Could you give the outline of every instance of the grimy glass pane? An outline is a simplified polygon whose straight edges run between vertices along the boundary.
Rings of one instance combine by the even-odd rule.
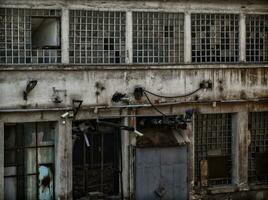
[[[16,200],[17,191],[16,186],[17,188],[17,183],[16,178],[5,178],[4,181],[4,199],[12,200]]]
[[[234,63],[239,61],[239,15],[235,14],[225,14],[203,13],[196,13],[191,15],[191,23],[192,53],[192,62],[199,63]]]
[[[34,123],[25,123],[24,126],[24,146],[32,146],[30,147],[36,146],[36,124]]]
[[[43,148],[38,148],[38,163],[43,163],[41,164],[48,163],[54,163],[54,148],[52,147],[41,147]]]
[[[24,159],[25,167],[25,174],[36,173],[36,149],[34,148],[29,148],[25,149]]]
[[[246,60],[250,62],[267,62],[268,60],[268,15],[258,15],[252,14],[254,15],[246,15]]]
[[[16,171],[16,166],[12,166],[10,167],[5,167],[4,170],[4,176],[12,176],[16,175],[17,171],[16,173],[17,169]]]
[[[133,15],[133,63],[182,63],[184,60],[184,51],[183,53],[184,45],[184,13],[174,13],[152,12],[134,12]]]
[[[16,126],[14,125],[7,125],[6,127],[5,125],[4,132],[4,147],[5,149],[14,148],[16,145],[16,139],[15,141],[16,133]]]
[[[5,166],[10,165],[15,165],[16,163],[16,151],[14,150],[10,150],[12,151],[5,151],[4,154],[4,160]]]
[[[74,10],[70,10],[70,30],[69,34],[70,46],[70,63],[93,63],[110,64],[125,63],[126,50],[125,49],[125,36],[126,16],[125,12],[97,11]]]
[[[45,122],[43,123],[38,123],[37,126],[38,144],[38,146],[43,145],[53,145],[54,143],[55,134],[56,126],[55,128],[55,123],[51,122]]]
[[[25,184],[26,188],[25,186],[25,191],[26,199],[29,200],[36,200],[37,198],[37,193],[36,195],[37,189],[36,190],[37,185],[36,180],[36,175],[30,175],[32,176],[27,176],[25,182],[26,182]]]

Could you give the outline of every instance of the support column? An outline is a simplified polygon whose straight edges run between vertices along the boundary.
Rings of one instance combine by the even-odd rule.
[[[58,130],[56,138],[55,153],[55,173],[56,171],[55,180],[55,193],[56,199],[62,199],[67,200],[72,199],[72,123],[70,119],[60,119],[58,122]]]
[[[133,32],[132,19],[132,11],[127,11],[126,14],[126,63],[129,64],[133,63],[133,41],[132,37]]]
[[[191,45],[191,13],[187,12],[185,12],[184,25],[184,62],[187,63],[191,63],[192,57],[191,48],[192,50]]]
[[[68,64],[69,62],[69,10],[67,8],[63,8],[62,10],[61,25],[61,55],[62,63],[64,64]]]
[[[237,113],[237,120],[236,122],[237,126],[237,130],[236,135],[238,136],[233,138],[238,141],[236,143],[236,148],[234,148],[234,151],[238,152],[236,156],[237,157],[234,157],[235,164],[237,177],[234,177],[236,182],[233,182],[238,185],[239,190],[247,190],[248,188],[248,147],[250,139],[250,133],[248,129],[248,111],[246,110],[241,110],[241,111]]]
[[[190,138],[190,142],[191,143],[187,144],[188,151],[188,155],[187,170],[188,172],[187,177],[188,175],[187,184],[188,192],[189,196],[189,200],[195,199],[194,198],[194,181],[195,177],[194,170],[195,165],[194,154],[194,133],[193,135],[194,129],[194,124],[195,116],[193,116],[192,121],[192,123],[187,123],[187,130],[186,130],[188,134],[189,140]]]
[[[122,151],[122,161],[121,159],[122,165],[122,179],[123,191],[120,191],[123,193],[124,197],[124,199],[129,199],[129,189],[130,191],[129,184],[129,131],[122,131],[121,133],[121,137],[122,145],[121,143]],[[126,116],[123,120],[123,125],[128,126],[128,119]],[[125,113],[124,111],[123,113]]]
[[[4,200],[4,124],[1,120],[0,123],[0,200]]]
[[[246,18],[245,14],[240,14],[240,18],[239,25],[240,29],[239,34],[239,50],[240,54],[238,55],[240,55],[239,60],[241,62],[246,62]]]

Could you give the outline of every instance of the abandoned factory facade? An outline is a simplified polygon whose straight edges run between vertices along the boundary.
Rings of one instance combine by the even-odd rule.
[[[268,13],[268,2],[264,0],[222,0],[126,1],[106,0],[102,1],[70,0],[0,0],[0,199],[135,199],[139,200],[162,199],[268,199]]]

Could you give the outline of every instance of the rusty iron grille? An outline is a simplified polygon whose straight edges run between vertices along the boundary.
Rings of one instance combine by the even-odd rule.
[[[41,122],[39,123],[30,123],[8,124],[4,126],[4,183],[5,187],[4,193],[5,199],[54,199],[54,146],[55,131],[56,131],[55,122]]]
[[[224,178],[208,178],[208,186],[231,184],[232,159],[232,114],[228,113],[223,114],[200,114],[196,115],[195,122],[194,149],[195,147],[195,181],[197,186],[200,181],[201,173],[201,169],[200,165],[201,161],[208,160],[213,160],[210,158],[217,158],[226,157],[227,161],[228,175]],[[215,172],[211,172],[217,177],[217,171],[222,171],[215,169]],[[211,164],[215,167],[215,162]],[[220,164],[218,167],[221,168]],[[214,160],[219,160],[218,158]]]
[[[94,120],[91,120],[83,123],[90,124],[90,128],[84,132],[88,136],[89,146],[87,146],[83,133],[79,132],[73,132],[73,137],[76,138],[74,142],[73,151],[73,195],[75,199],[87,196],[91,198],[97,198],[93,195],[101,195],[104,199],[112,196],[117,197],[119,196],[119,181],[121,169],[120,162],[121,157],[120,155],[121,149],[120,145],[121,143],[119,130],[114,128],[108,127],[99,127]],[[80,122],[75,122],[73,125],[74,129],[79,126]],[[119,122],[116,120],[109,120],[109,122]]]
[[[173,13],[151,12],[134,12],[133,15],[133,63],[180,63],[184,62],[184,13]]]
[[[258,183],[262,184],[264,183],[268,184],[268,170],[262,170],[262,168],[268,169],[267,168],[268,154],[268,131],[267,133],[268,127],[268,112],[253,112],[249,114],[249,127],[251,134],[251,142],[249,146],[248,157],[248,178],[250,183]],[[262,156],[260,155],[267,155],[262,158],[261,162],[258,161],[258,157]]]
[[[267,62],[268,60],[268,15],[246,15],[246,60],[250,62]]]
[[[126,16],[125,12],[99,11],[71,10],[70,11],[70,30],[69,34],[70,48],[70,63],[114,64],[121,63],[125,63],[126,52],[125,47],[125,36]]]
[[[227,62],[235,63],[239,61],[239,15],[233,14],[191,14],[192,22],[191,29],[192,33],[192,62],[197,63],[229,63]]]
[[[19,64],[42,63],[61,63],[61,52],[60,48],[50,49],[36,49],[32,48],[32,17],[48,17],[61,18],[61,11],[59,10],[30,9],[0,8],[0,64]]]

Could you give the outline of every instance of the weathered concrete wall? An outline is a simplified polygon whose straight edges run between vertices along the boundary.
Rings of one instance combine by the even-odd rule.
[[[199,84],[202,80],[211,80],[213,84],[213,89],[205,91],[201,89],[197,94],[190,97],[177,99],[177,101],[188,101],[196,100],[196,95],[198,95],[200,101],[209,100],[213,101],[220,100],[231,100],[264,98],[268,97],[268,68],[264,65],[252,68],[238,68],[242,65],[233,65],[232,68],[195,69],[194,66],[190,69],[180,69],[180,67],[169,68],[161,67],[161,69],[145,69],[133,68],[133,70],[116,68],[116,70],[107,69],[99,70],[55,70],[6,71],[1,71],[0,88],[0,109],[8,108],[37,107],[57,107],[71,105],[73,99],[83,99],[83,105],[100,104],[111,104],[112,95],[116,92],[126,93],[133,97],[133,91],[135,86],[140,85],[150,91],[160,94],[167,95],[186,94],[198,88]],[[31,79],[39,80],[36,86],[30,93],[27,101],[23,100],[22,94],[26,87],[27,81]],[[60,91],[63,103],[57,104],[53,103],[53,87],[58,90],[66,90],[66,94]],[[98,96],[94,95],[97,90],[96,83],[101,83],[105,88]]]
[[[62,60],[65,65],[0,65],[0,123],[0,138],[3,138],[3,123],[34,121],[59,121],[59,133],[56,146],[56,195],[62,199],[71,199],[72,179],[72,170],[71,119],[64,122],[60,117],[65,111],[16,112],[6,113],[3,110],[26,108],[64,108],[72,106],[72,99],[83,99],[83,106],[98,104],[105,104],[112,105],[111,98],[116,91],[129,94],[131,98],[131,104],[145,104],[149,107],[137,108],[130,110],[112,109],[100,110],[100,116],[112,117],[116,116],[126,117],[126,115],[160,115],[149,106],[144,98],[139,103],[133,100],[133,91],[135,86],[140,85],[151,91],[159,94],[170,95],[185,94],[198,88],[201,80],[211,80],[213,84],[213,89],[199,92],[191,97],[177,99],[176,101],[186,103],[182,105],[171,105],[161,106],[160,109],[167,114],[182,114],[188,108],[194,108],[203,113],[216,113],[229,112],[236,113],[239,124],[236,128],[237,133],[235,146],[237,162],[233,170],[234,184],[228,187],[214,190],[213,193],[225,193],[229,194],[209,195],[204,194],[198,195],[198,191],[193,191],[194,169],[194,139],[193,124],[190,124],[192,141],[189,147],[189,171],[188,175],[190,198],[194,199],[196,192],[196,199],[267,199],[267,193],[261,191],[244,193],[240,191],[249,190],[247,179],[247,155],[249,140],[249,133],[246,126],[248,122],[248,112],[268,110],[267,102],[257,103],[252,102],[234,103],[238,101],[263,99],[268,97],[268,64],[246,64],[242,62],[245,58],[245,44],[240,45],[240,63],[231,65],[226,64],[194,65],[190,64],[191,59],[190,14],[194,12],[229,13],[238,13],[242,15],[249,13],[268,13],[268,0],[221,0],[217,1],[211,0],[126,1],[109,0],[103,1],[40,0],[0,0],[0,7],[43,8],[62,9],[62,39]],[[109,10],[127,11],[127,38],[126,47],[131,52],[132,47],[131,38],[131,11],[144,11],[185,12],[185,61],[185,65],[131,65],[133,59],[127,58],[127,64],[118,66],[88,66],[68,65],[69,60],[68,55],[68,9]],[[124,167],[123,192],[126,198],[134,194],[133,156],[130,151],[130,143],[135,146],[134,136],[124,135],[123,140]],[[29,93],[27,101],[23,100],[23,91],[26,87],[27,81],[33,79],[38,80],[37,86]],[[96,118],[97,116],[92,109],[78,112],[76,119],[83,119]],[[54,94],[53,87],[57,90],[62,102],[60,103],[53,103]],[[96,83],[100,83],[106,88],[96,97]],[[240,36],[240,41],[245,41],[245,32],[244,21],[239,21],[243,26],[243,30]],[[3,153],[0,153],[0,175],[3,176]],[[0,178],[0,200],[3,195],[3,178]],[[229,103],[218,103],[213,107],[212,101],[225,101]],[[124,118],[126,126],[132,118]],[[187,103],[194,100],[196,103]],[[239,190],[239,193],[232,193]]]

